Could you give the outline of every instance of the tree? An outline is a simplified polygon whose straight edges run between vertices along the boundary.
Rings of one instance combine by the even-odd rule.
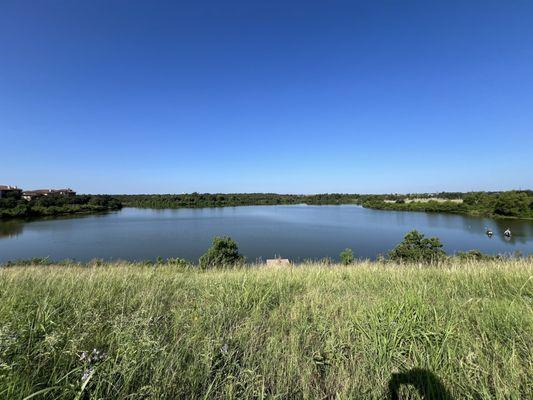
[[[478,208],[482,207],[489,203],[490,197],[487,193],[483,192],[470,192],[465,195],[465,196],[463,200],[464,203],[469,206],[474,206]]]
[[[353,263],[354,261],[354,255],[352,249],[348,248],[345,249],[345,250],[340,253],[340,255],[341,263],[344,265],[348,265]]]
[[[237,243],[229,237],[215,237],[213,240],[212,245],[207,251],[207,252],[200,257],[199,262],[201,268],[223,267],[232,266],[243,263],[244,257],[239,252]]]
[[[525,216],[528,212],[530,203],[528,195],[526,193],[513,191],[504,192],[499,195],[494,208],[494,212],[497,214],[507,216]]]
[[[415,230],[413,230],[405,235],[404,240],[395,247],[389,254],[390,259],[397,261],[420,262],[433,262],[441,260],[445,255],[442,244],[437,237],[425,238],[424,235]]]

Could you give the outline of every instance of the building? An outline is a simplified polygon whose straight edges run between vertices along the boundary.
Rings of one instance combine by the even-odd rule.
[[[0,198],[12,197],[13,198],[20,198],[23,191],[15,186],[5,185],[0,185]]]
[[[69,196],[75,196],[76,192],[69,188],[65,189],[44,189],[25,191],[22,194],[22,198],[29,201],[37,197],[53,195]]]

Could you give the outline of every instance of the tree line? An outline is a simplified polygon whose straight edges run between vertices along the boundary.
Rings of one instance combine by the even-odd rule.
[[[84,195],[68,196],[56,195],[42,196],[28,201],[13,197],[0,199],[0,218],[19,217],[30,217],[115,210],[125,207],[154,208],[191,208],[259,205],[293,205],[297,204],[324,205],[356,204],[368,208],[384,210],[440,212],[492,217],[504,217],[533,218],[533,190],[516,190],[503,192],[472,192],[464,193],[456,192],[397,194],[381,194],[377,195],[330,193],[307,195],[264,193],[210,193],[115,195]],[[409,201],[414,199],[427,201]]]
[[[496,192],[473,192],[456,194],[456,197],[435,196],[432,198],[447,199],[446,201],[431,201],[432,197],[421,197],[420,194],[410,198],[424,198],[429,199],[429,201],[421,202],[416,201],[406,202],[409,198],[406,196],[393,198],[385,196],[369,196],[361,203],[364,207],[384,210],[439,212],[465,214],[477,216],[498,217],[533,218],[533,191],[530,190],[516,191]],[[459,199],[463,202],[454,202],[455,199]]]
[[[158,208],[188,208],[211,207],[239,206],[250,205],[291,205],[298,204],[321,205],[348,204],[358,204],[360,195],[354,194],[327,194],[305,195],[265,193],[232,193],[228,194],[216,193],[195,193],[186,194],[165,194],[151,195],[147,194],[137,195],[115,195],[114,197],[120,200],[125,207]]]
[[[0,218],[24,218],[63,215],[72,214],[101,212],[122,209],[122,203],[117,199],[108,195],[84,195],[68,196],[52,194],[50,195],[37,197],[28,201],[14,196],[4,198],[0,198]]]
[[[126,207],[157,208],[183,208],[216,207],[254,205],[289,205],[298,204],[321,205],[356,204],[369,208],[389,210],[457,213],[482,216],[501,216],[510,217],[533,218],[533,191],[524,190],[522,191],[492,192],[470,192],[466,193],[454,192],[399,194],[350,194],[330,193],[310,195],[279,194],[271,193],[233,193],[228,194],[214,193],[167,194],[151,195],[146,194],[138,195],[118,195],[114,196]],[[407,201],[414,199],[423,199],[427,201]]]

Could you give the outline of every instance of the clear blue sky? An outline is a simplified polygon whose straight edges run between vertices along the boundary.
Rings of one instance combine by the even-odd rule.
[[[24,188],[68,186],[85,193],[263,192],[296,193],[339,192],[388,192],[492,190],[533,187],[533,2],[529,0],[497,1],[189,1],[114,1],[110,0],[46,1],[2,0],[0,4],[0,184],[16,184]]]

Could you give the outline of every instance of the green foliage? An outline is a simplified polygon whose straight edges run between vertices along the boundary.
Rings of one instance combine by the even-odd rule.
[[[354,204],[358,203],[359,195],[351,194],[328,194],[306,195],[295,195],[264,193],[231,193],[227,194],[195,193],[190,194],[164,195],[121,195],[113,196],[121,201],[124,206],[133,207],[156,208],[183,208],[214,207],[256,205],[302,204],[324,205],[329,204]]]
[[[26,266],[46,266],[51,265],[54,263],[47,257],[33,257],[35,258],[27,259],[22,259],[10,261],[8,261],[0,265],[3,267]]]
[[[122,209],[122,203],[117,199],[111,196],[105,195],[81,195],[75,196],[49,195],[37,197],[29,201],[10,198],[4,198],[0,199],[0,218],[20,218],[50,216],[73,214],[90,213]]]
[[[429,199],[429,201],[415,201],[407,202],[398,195],[369,195],[359,196],[359,201],[364,207],[383,210],[413,211],[430,212],[440,212],[492,217],[506,217],[533,218],[533,192],[528,190],[522,191],[494,192],[472,192],[464,194],[458,193],[450,194],[442,193],[434,195],[422,194],[415,194],[407,195],[407,199]],[[446,201],[430,200],[433,199],[449,199]],[[462,203],[456,200],[463,199]]]
[[[190,261],[187,260],[182,258],[169,258],[165,261],[167,265],[176,267],[185,268],[191,267],[193,266]]]
[[[529,211],[530,201],[531,201],[526,193],[514,191],[506,192],[500,194],[496,202],[494,210],[495,214],[506,216],[512,216],[517,217],[522,215],[526,215]]]
[[[395,261],[412,262],[422,262],[431,263],[443,260],[445,256],[445,251],[442,249],[443,245],[437,237],[425,238],[424,235],[415,230],[413,230],[405,235],[404,240],[393,249],[389,254],[390,259]]]
[[[112,196],[96,195],[60,196],[56,195],[40,197],[28,202],[11,198],[0,199],[0,218],[19,217],[27,217],[104,211],[120,209],[122,206],[152,208],[186,208],[258,205],[300,204],[323,205],[358,204],[368,208],[387,210],[412,211],[468,214],[480,216],[499,216],[533,218],[533,192],[525,190],[508,192],[473,192],[469,193],[445,192],[434,194],[426,193],[370,195],[328,193],[313,195],[295,195],[264,193],[237,193],[223,194],[197,193],[173,195],[116,195]],[[410,201],[414,199],[425,199],[429,201]]]
[[[206,269],[216,267],[228,267],[244,263],[244,257],[239,252],[237,243],[229,237],[215,237],[213,240],[212,245],[205,254],[200,257],[199,262],[200,267]]]
[[[367,208],[386,210],[411,211],[428,212],[455,213],[464,213],[467,211],[467,207],[462,203],[458,203],[450,201],[444,201],[440,202],[438,201],[416,202],[405,202],[405,200],[397,200],[393,202],[386,202],[381,199],[370,199],[365,201],[361,204]]]
[[[355,258],[352,249],[348,248],[345,249],[345,250],[340,253],[340,258],[341,262],[343,265],[347,265],[352,264],[355,260]]]
[[[464,261],[481,261],[496,260],[502,258],[499,256],[491,255],[483,253],[479,250],[476,249],[465,252],[457,252],[456,257],[461,260]]]
[[[466,205],[478,208],[493,208],[495,196],[485,192],[471,192],[466,194],[463,200]]]

